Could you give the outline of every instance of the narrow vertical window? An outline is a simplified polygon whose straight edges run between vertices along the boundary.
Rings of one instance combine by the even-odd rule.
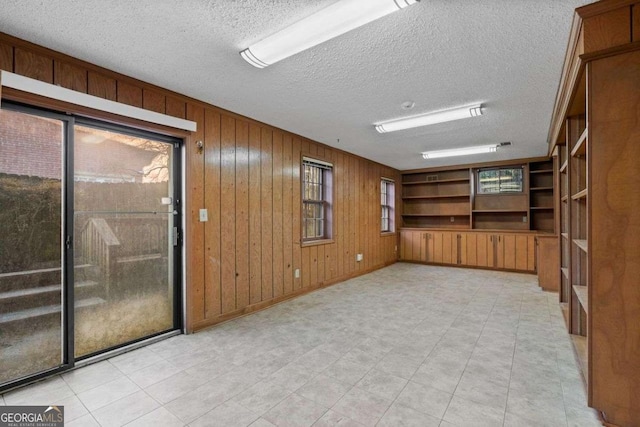
[[[331,197],[332,175],[333,166],[329,163],[314,159],[304,157],[303,160],[302,210],[303,214],[303,241],[311,241],[331,238]]]
[[[394,232],[394,220],[395,194],[394,183],[391,179],[381,178],[381,232]]]

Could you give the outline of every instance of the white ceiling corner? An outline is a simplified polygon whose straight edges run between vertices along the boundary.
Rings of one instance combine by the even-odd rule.
[[[110,1],[96,0],[2,0],[1,31],[93,63],[184,94],[402,170],[452,164],[542,156],[548,152],[546,139],[574,9],[591,0],[426,0],[261,70],[242,61],[238,51],[336,0],[201,0],[187,1],[165,0]],[[484,116],[382,135],[374,130],[373,123],[408,115],[400,106],[407,99],[415,102],[411,115],[479,102],[485,104]],[[444,159],[423,160],[421,151],[497,143],[510,140],[513,146],[497,153]]]

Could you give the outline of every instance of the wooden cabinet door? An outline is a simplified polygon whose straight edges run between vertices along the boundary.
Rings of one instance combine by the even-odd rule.
[[[511,270],[526,271],[535,271],[535,236],[527,234],[512,234],[502,233],[493,235],[495,259],[493,265],[495,268]]]
[[[558,291],[560,278],[558,273],[559,271],[559,242],[557,236],[537,236],[537,269],[539,286],[545,290],[554,291]]]
[[[536,253],[535,240],[535,235],[515,235],[515,270],[534,272],[536,268],[535,251]]]
[[[434,263],[434,237],[432,232],[426,232],[423,237],[424,251],[424,261],[430,263]]]
[[[478,241],[479,233],[460,233],[460,264],[468,266],[478,266],[479,245]],[[480,250],[484,252],[487,249],[481,247]],[[479,246],[484,245],[486,248],[486,241]],[[483,242],[481,238],[479,242]],[[483,258],[486,259],[486,254]]]
[[[480,267],[485,267],[492,266],[492,264],[489,264],[489,248],[493,252],[492,243],[490,239],[490,235],[486,233],[474,233],[475,238],[476,242],[476,265]]]
[[[415,261],[422,261],[423,259],[421,252],[421,243],[422,237],[424,233],[419,231],[412,231],[411,241],[412,247],[412,255],[410,260]]]
[[[456,241],[457,234],[452,232],[442,232],[442,263],[447,264],[457,264],[457,239]]]
[[[413,253],[412,239],[413,231],[403,230],[400,233],[400,259],[406,261],[411,260]]]
[[[499,264],[502,259],[502,265],[498,267],[512,270],[516,269],[516,235],[508,234],[502,234],[498,236],[497,257],[497,261]]]
[[[537,248],[538,250],[537,243],[537,237],[533,235],[529,235],[527,239],[527,270],[533,272],[537,271]]]
[[[431,262],[438,263],[443,263],[443,232],[432,232],[431,234],[433,238],[433,261]]]

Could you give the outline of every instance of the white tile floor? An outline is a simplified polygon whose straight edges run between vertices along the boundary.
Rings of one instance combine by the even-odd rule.
[[[283,426],[568,426],[600,426],[594,412],[587,407],[584,389],[555,294],[541,292],[533,275],[425,266],[399,263],[384,269],[281,304],[264,311],[188,336],[179,336],[6,394],[0,398],[0,404],[64,404],[69,427],[108,426]]]

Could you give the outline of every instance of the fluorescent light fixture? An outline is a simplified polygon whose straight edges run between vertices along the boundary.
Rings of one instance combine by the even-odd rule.
[[[240,55],[249,63],[258,68],[263,68],[281,60],[329,40],[368,23],[418,2],[420,0],[340,0],[325,8],[256,43],[241,51]]]
[[[423,152],[422,155],[424,159],[433,159],[447,157],[459,156],[477,154],[496,152],[498,148],[503,147],[509,146],[512,144],[509,142],[501,142],[503,143],[487,145],[468,147],[452,149]]]
[[[379,123],[375,125],[375,129],[380,133],[390,132],[429,125],[450,121],[479,116],[482,115],[482,104],[477,104],[451,109],[433,112]]]

